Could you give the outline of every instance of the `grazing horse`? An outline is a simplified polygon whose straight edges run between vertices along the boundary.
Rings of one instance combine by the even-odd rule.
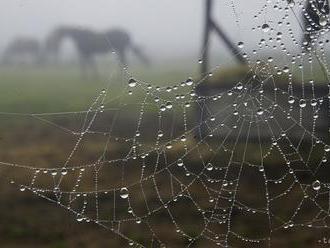
[[[304,30],[303,47],[307,48],[314,45],[321,34],[329,30],[329,22],[328,18],[329,12],[329,4],[328,0],[307,0],[305,6],[303,10]],[[291,0],[287,0],[290,2]]]
[[[25,62],[31,63],[38,64],[41,62],[42,58],[42,50],[40,44],[37,40],[30,38],[21,37],[15,39],[8,45],[3,54],[3,63],[8,64],[26,63]]]
[[[101,54],[105,54],[111,51],[116,52],[122,65],[127,65],[126,56],[127,52],[130,48],[142,62],[147,64],[149,62],[147,58],[138,47],[133,44],[128,33],[122,30],[118,29],[109,30],[104,32],[98,32],[87,29],[85,29],[74,27],[61,27],[54,30],[49,36],[46,42],[46,48],[48,52],[56,56],[59,52],[60,46],[63,39],[68,38],[72,40],[77,50],[81,67],[83,72],[86,72],[87,67],[92,68],[96,75],[96,66],[94,62],[94,56]]]

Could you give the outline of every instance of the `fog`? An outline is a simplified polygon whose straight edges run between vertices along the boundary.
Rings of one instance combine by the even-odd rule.
[[[147,0],[143,1],[121,0],[95,0],[91,1],[71,0],[66,1],[56,0],[23,0],[0,0],[0,6],[1,12],[0,19],[1,39],[0,43],[1,51],[9,41],[18,36],[33,36],[42,39],[54,28],[60,25],[75,25],[100,30],[118,27],[122,28],[130,32],[135,43],[144,47],[144,49],[152,53],[166,54],[168,50],[176,50],[180,53],[185,53],[194,52],[200,45],[200,37],[202,29],[202,1],[180,0],[182,1],[173,0],[161,1]]]
[[[205,1],[201,0],[97,0],[90,1],[73,0],[0,0],[0,7],[1,11],[0,20],[1,37],[0,42],[0,52],[4,49],[7,44],[16,37],[24,36],[37,38],[42,40],[55,28],[61,25],[72,25],[100,30],[119,27],[129,31],[135,43],[142,47],[147,53],[159,58],[172,57],[182,57],[187,56],[196,58],[200,55],[203,27],[204,5]],[[249,1],[227,1],[224,7],[215,2],[213,10],[214,16],[230,37],[236,42],[244,37],[245,41],[256,36],[246,35],[254,25],[252,17],[266,2],[261,0]],[[213,42],[213,48],[216,54],[227,53],[221,42]],[[264,21],[268,18],[271,13],[264,13]]]

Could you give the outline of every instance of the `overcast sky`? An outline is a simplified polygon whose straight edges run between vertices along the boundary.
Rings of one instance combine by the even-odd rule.
[[[163,47],[180,48],[185,47],[191,50],[200,44],[198,37],[200,38],[202,22],[202,0],[108,0],[0,0],[0,26],[1,34],[0,47],[4,46],[13,38],[19,36],[33,36],[39,38],[44,38],[47,33],[58,25],[77,25],[85,27],[93,28],[97,30],[108,29],[114,27],[121,27],[129,31],[132,35],[133,40],[143,46],[148,46],[152,51],[156,48]]]
[[[171,54],[173,55],[190,54],[198,56],[200,52],[205,0],[0,0],[0,28],[1,32],[0,51],[4,48],[8,42],[18,36],[28,36],[43,39],[51,30],[60,25],[76,25],[101,30],[118,27],[128,30],[131,34],[134,42],[144,47],[149,53],[161,55]],[[256,38],[251,33],[251,27],[258,25],[253,23],[253,15],[262,8],[266,0],[215,0],[215,5],[212,13],[235,43],[241,40],[246,42],[248,38]],[[217,47],[218,42],[213,42],[213,46],[225,52],[227,50],[221,45]],[[264,21],[270,18],[272,13],[264,13]]]

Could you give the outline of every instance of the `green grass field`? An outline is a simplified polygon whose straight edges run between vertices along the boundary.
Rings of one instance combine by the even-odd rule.
[[[71,130],[79,130],[82,120],[81,115],[73,113],[68,115],[44,116],[40,120],[29,114],[86,111],[103,88],[109,87],[110,100],[120,94],[126,94],[127,81],[115,65],[101,68],[101,76],[97,79],[83,79],[77,66],[69,66],[31,68],[33,67],[0,68],[0,161],[28,165],[45,168],[50,167],[58,167],[64,163],[76,141],[75,136],[58,127],[65,127]],[[44,200],[27,191],[21,193],[15,186],[8,183],[13,178],[18,182],[29,184],[32,174],[26,170],[3,166],[0,171],[0,247],[45,247],[56,248],[79,247],[127,247],[127,242],[111,232],[93,224],[77,223],[74,216],[62,208]],[[198,79],[198,66],[186,66],[179,62],[175,64],[158,65],[149,68],[132,67],[132,74],[138,79],[162,86],[181,82],[191,76]],[[318,247],[315,239],[322,237],[323,233],[296,228],[285,232],[280,231],[273,234],[273,247]],[[104,150],[107,139],[102,135],[98,136],[90,135],[72,159],[72,164],[93,163]],[[141,106],[132,104],[122,109],[120,118],[115,124],[114,133],[127,137],[133,137]],[[240,192],[242,198],[253,205],[265,204],[260,196],[265,193],[255,186],[263,182],[261,178],[249,177],[253,172],[247,167]],[[184,247],[186,241],[177,238],[173,226],[166,214],[161,212],[152,219],[156,230],[163,237],[173,243],[173,247]],[[177,206],[176,213],[189,234],[196,235],[200,229],[200,225],[195,219],[196,215],[190,215],[188,209],[193,208],[187,204]],[[150,107],[145,114],[143,135],[154,137],[143,142],[144,147],[153,147],[155,143],[154,133],[158,122],[157,116],[158,111]],[[100,184],[111,187],[119,187],[121,171],[115,168],[102,171],[103,175],[99,177]],[[295,190],[282,202],[274,204],[274,211],[278,211],[284,219],[291,214],[290,204],[296,203],[300,195]],[[122,158],[127,152],[128,145],[119,141],[110,143],[106,155],[109,159]],[[259,225],[246,225],[239,223],[233,218],[236,230],[253,237],[265,231]],[[285,163],[278,153],[264,162],[270,173],[278,174],[278,168]],[[164,117],[164,129],[181,130],[183,125],[182,112],[174,120],[169,116]],[[104,119],[97,119],[94,130],[108,130],[113,117],[111,111],[104,113]],[[207,208],[209,203],[205,191],[197,184],[192,187],[191,193]],[[150,241],[150,237],[145,237],[142,229],[133,226],[125,226],[135,239],[142,242]],[[127,182],[137,181],[142,170],[134,163],[127,170]],[[164,198],[168,197],[168,174],[164,173],[158,179]],[[257,161],[259,144],[250,144],[246,160]],[[157,197],[152,182],[146,182],[147,197],[155,206]],[[173,151],[168,153],[167,161],[174,161],[184,153],[183,148],[174,146]],[[199,147],[199,153],[208,158],[217,141]],[[130,96],[121,97],[122,101],[142,103],[144,95],[134,94]],[[201,164],[197,151],[189,159],[192,170],[200,168]],[[93,181],[93,171],[87,171],[81,186],[87,189],[93,188],[88,182]],[[49,185],[52,178],[45,176],[37,180],[37,185]],[[234,156],[241,158],[245,144],[237,144]],[[193,247],[213,247],[214,243],[202,240]],[[127,205],[119,203],[118,208],[118,215],[126,215]],[[227,158],[226,152],[220,152],[215,156],[219,164]],[[246,221],[261,221],[258,216],[246,217]],[[106,108],[119,105],[116,101],[106,102]],[[192,137],[188,137],[188,146],[193,146],[197,143]],[[106,212],[112,210],[111,202],[105,200]],[[184,181],[185,176],[181,171],[172,172]],[[320,151],[316,151],[311,160],[320,160]],[[139,197],[135,202],[137,211],[143,203]],[[283,185],[284,190],[291,182],[286,180]],[[154,163],[152,155],[148,164],[152,166]],[[195,113],[191,111],[187,113],[189,119]],[[152,173],[152,168],[147,168],[145,173]],[[69,180],[64,186],[70,188]],[[228,149],[232,149],[232,144],[228,143]],[[70,179],[75,180],[76,173]],[[91,209],[91,215],[96,213]]]
[[[55,67],[41,67],[37,68],[26,66],[0,68],[0,116],[1,120],[0,129],[0,144],[2,148],[0,154],[0,161],[48,167],[65,160],[70,150],[74,144],[71,136],[61,132],[58,128],[28,116],[15,114],[26,114],[86,111],[90,105],[103,88],[109,87],[112,96],[123,90],[127,84],[120,71],[115,65],[110,65],[110,69],[103,67],[102,76],[97,79],[86,79],[82,77],[78,67],[74,65]],[[2,167],[0,171],[1,179],[0,202],[0,247],[52,247],[56,248],[73,247],[122,247],[128,244],[111,232],[92,224],[78,224],[74,217],[63,209],[31,194],[26,192],[19,192],[17,188],[9,184],[9,178],[14,178],[18,181],[24,182],[24,177],[31,178],[24,170]],[[159,84],[173,82],[188,76],[191,68],[180,68],[174,65],[165,67],[161,66],[154,68],[133,68],[134,74],[139,79]],[[88,143],[87,152],[81,157],[75,159],[77,163],[93,158],[93,150],[97,155],[104,148],[103,143],[96,140]],[[59,121],[60,125],[65,125],[73,120],[61,116],[54,121]]]

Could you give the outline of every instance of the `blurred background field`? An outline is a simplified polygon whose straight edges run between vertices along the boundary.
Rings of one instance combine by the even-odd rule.
[[[74,143],[72,137],[57,127],[49,123],[32,118],[30,114],[59,113],[85,111],[102,89],[110,86],[109,92],[111,96],[121,93],[126,87],[127,81],[122,76],[120,68],[115,62],[100,67],[103,74],[100,78],[86,79],[82,78],[79,67],[74,64],[37,67],[29,65],[2,66],[0,75],[1,93],[1,116],[0,161],[46,168],[56,166],[65,160]],[[23,183],[25,176],[27,185],[31,175],[24,170],[3,166],[0,170],[1,177],[0,238],[1,247],[125,247],[127,243],[111,232],[95,225],[78,223],[73,215],[53,204],[28,192],[20,192],[17,187],[10,184],[10,180],[14,179]],[[165,65],[149,67],[133,67],[134,74],[146,80],[160,85],[164,82],[174,82],[179,79],[185,78],[195,69],[182,66],[182,62],[177,65]],[[93,161],[104,147],[104,141],[93,140],[88,143],[84,155],[74,160],[77,164]],[[55,115],[55,122],[64,126],[76,125],[80,121],[71,116]],[[134,115],[126,125],[121,127],[123,132],[136,125],[136,119]],[[130,96],[126,93],[127,97],[124,101],[137,101],[136,96]],[[115,175],[111,175],[108,180],[118,181]]]
[[[270,247],[315,248],[325,244],[323,238],[330,237],[329,200],[329,116],[328,81],[320,62],[330,61],[327,49],[317,58],[308,55],[299,45],[302,37],[297,15],[287,14],[286,1],[276,4],[272,13],[262,12],[272,1],[237,2],[213,3],[214,20],[239,50],[233,52],[224,41],[213,33],[207,43],[203,43],[205,4],[210,1],[173,0],[161,1],[98,0],[88,3],[72,0],[66,2],[34,0],[30,1],[0,1],[0,28],[2,32],[0,45],[0,247],[16,248],[25,247],[67,248],[76,247],[140,247],[137,243],[153,248],[175,247],[221,247],[226,231],[231,229],[226,239],[232,247]],[[270,30],[263,32],[264,19],[269,19]],[[236,61],[241,56],[249,59],[248,67],[245,61]],[[135,79],[137,86],[130,87],[128,81]],[[203,60],[207,45],[210,56]],[[121,192],[127,185],[127,195],[123,197]],[[295,4],[297,13],[303,5]],[[285,20],[286,25],[273,25]],[[320,188],[312,186],[322,181]],[[207,62],[209,67],[202,70]],[[55,184],[60,180],[60,188]]]
[[[46,167],[50,167],[64,159],[71,148],[70,144],[66,144],[66,137],[54,127],[25,116],[15,115],[22,113],[47,113],[72,111],[74,112],[86,110],[95,96],[110,83],[105,77],[101,80],[82,80],[79,68],[75,65],[55,68],[49,67],[20,66],[13,67],[2,67],[0,75],[1,93],[1,112],[9,113],[1,116],[1,161],[8,161],[26,164],[41,164]],[[73,215],[54,205],[48,203],[44,200],[26,192],[19,192],[15,186],[9,184],[9,177],[21,178],[25,174],[10,168],[1,167],[0,173],[2,178],[0,198],[1,198],[0,217],[1,221],[0,238],[1,247],[120,247],[124,244],[115,234],[95,225],[77,223]],[[175,80],[184,74],[184,69],[165,68],[162,66],[148,71],[147,79],[154,81],[158,80]],[[115,94],[123,88],[122,83],[126,84],[121,77],[119,69],[112,69],[118,64],[112,64],[106,69],[114,71],[118,75],[111,78],[110,91]],[[93,148],[87,153],[86,157],[93,156]],[[143,69],[137,69],[138,73],[143,75]],[[64,117],[64,122],[69,120]],[[85,158],[81,158],[82,163]]]
[[[54,68],[36,68],[28,66],[21,66],[13,68],[1,68],[0,81],[1,85],[0,100],[1,112],[0,161],[34,166],[43,168],[60,166],[66,159],[74,144],[74,136],[57,126],[76,129],[82,121],[78,114],[46,116],[41,115],[42,119],[33,118],[27,114],[38,113],[79,112],[87,109],[100,90],[110,85],[109,95],[114,96],[123,92],[128,82],[121,75],[119,70],[113,69],[116,65],[104,66],[104,75],[110,70],[114,71],[109,83],[105,76],[97,80],[82,79],[76,65]],[[10,184],[10,180],[14,179],[23,184],[30,184],[31,173],[23,169],[3,166],[1,170],[0,242],[2,247],[127,247],[127,242],[111,232],[91,223],[77,223],[75,216],[63,209],[32,194],[28,191],[20,192],[16,185]],[[195,70],[197,75],[197,67],[182,67],[172,65],[145,68],[133,67],[134,75],[161,86],[163,82],[175,82],[190,75]],[[315,240],[322,238],[325,234],[315,231],[296,229],[285,232],[280,231],[274,233],[273,244],[277,247],[318,247]],[[84,164],[95,161],[104,148],[105,139],[91,136],[74,158],[73,164]],[[180,239],[174,242],[176,235],[168,231],[172,228],[165,214],[153,217],[156,224],[155,229],[170,240],[173,247],[181,247],[186,244]],[[263,181],[252,176],[241,180],[246,190],[241,189],[242,197],[255,204],[264,204],[260,193],[253,193],[256,189],[250,180],[258,184]],[[198,233],[199,224],[193,221],[194,213],[186,215],[188,204],[177,208],[178,219],[185,221],[182,225],[189,229],[193,235]],[[128,137],[132,136],[129,130],[134,129],[137,121],[137,115],[131,115],[123,125],[117,122],[115,132],[124,134]],[[283,216],[287,216],[293,211],[290,207],[299,197],[293,191],[289,199],[273,209],[281,209]],[[118,171],[112,171],[103,175],[99,180],[113,186],[119,185]],[[275,156],[264,162],[268,172],[278,174],[278,165],[285,163]],[[128,146],[119,143],[111,145],[109,158],[122,157]],[[94,130],[102,130],[102,126],[111,122],[112,110],[104,113],[104,119],[98,120]],[[260,234],[257,224],[254,229],[246,229],[246,224],[235,224],[241,231],[253,236]],[[190,191],[202,202],[207,202],[205,193],[197,185],[195,190]],[[141,102],[141,96],[135,93],[130,97],[125,90],[124,102]],[[148,119],[148,110],[143,118],[147,121],[143,125],[150,133],[155,122],[154,118]],[[250,144],[249,151],[251,161],[258,160],[257,145]],[[192,156],[189,160],[192,172],[200,166],[200,160]],[[149,238],[132,227],[131,233],[136,232],[136,239],[146,243]],[[81,186],[89,188],[93,173],[88,172]],[[181,147],[168,154],[168,159],[177,159],[178,154],[182,154]],[[42,176],[37,184],[43,186],[49,184],[50,176]],[[131,105],[124,114],[138,112],[140,106]],[[140,170],[128,169],[132,182]],[[211,243],[196,242],[196,247],[212,247]],[[126,206],[119,203],[116,212],[125,212]],[[144,146],[153,145],[154,137],[146,140]],[[158,178],[160,184],[167,184],[167,177]],[[235,156],[240,157],[243,150],[243,142]],[[189,145],[197,142],[191,135],[188,139]],[[318,163],[321,153],[316,153],[313,158]],[[201,146],[206,158],[209,148]],[[221,161],[225,155],[219,151],[218,157]],[[291,184],[290,180],[283,184],[283,189]],[[152,203],[154,196],[151,189],[149,197]],[[258,221],[256,216],[247,223]],[[111,204],[111,198],[102,204]],[[109,108],[116,103],[104,105]],[[193,108],[189,115],[194,116]],[[235,70],[228,70],[235,75]],[[212,140],[208,143],[212,148]],[[238,219],[243,217],[237,213]],[[109,206],[109,212],[114,210]],[[179,117],[178,124],[182,122]],[[180,172],[175,172],[178,177]],[[96,214],[94,209],[91,214]]]

